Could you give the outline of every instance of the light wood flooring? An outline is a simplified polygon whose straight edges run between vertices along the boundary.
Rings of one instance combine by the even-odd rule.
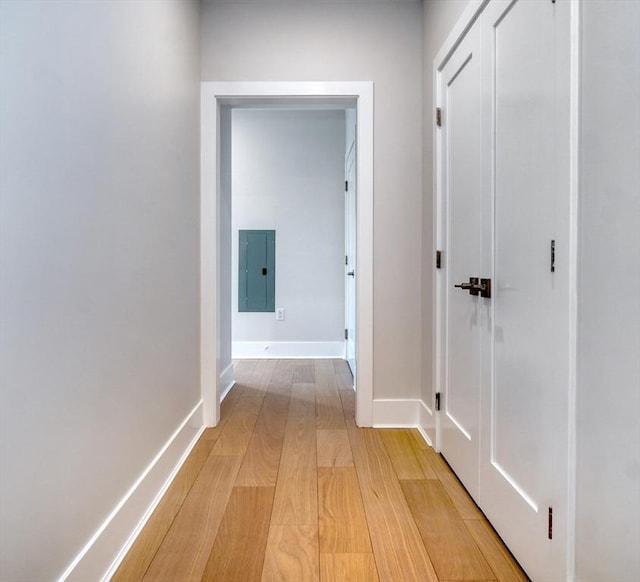
[[[388,582],[523,581],[527,578],[439,454],[426,445],[417,431],[405,429],[358,429],[354,423],[355,398],[348,369],[342,360],[246,360],[235,363],[236,384],[223,403],[220,424],[205,431],[113,578],[116,582],[195,581],[247,582],[256,581]]]

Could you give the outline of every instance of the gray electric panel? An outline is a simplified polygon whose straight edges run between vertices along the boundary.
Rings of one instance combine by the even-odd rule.
[[[275,312],[275,230],[239,230],[239,284],[238,291],[240,312]]]

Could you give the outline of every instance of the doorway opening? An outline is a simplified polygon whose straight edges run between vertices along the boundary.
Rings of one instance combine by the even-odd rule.
[[[345,192],[345,162],[347,109],[341,105],[224,106],[223,117],[231,109],[231,143],[221,143],[221,168],[231,174],[231,263],[232,359],[310,359],[319,358],[342,359],[345,354],[345,277],[345,198],[354,192]],[[350,257],[350,263],[355,264],[355,257]]]
[[[355,222],[353,265],[358,264],[357,276],[345,273],[346,279],[353,281],[353,292],[356,308],[352,314],[353,333],[357,339],[353,347],[352,362],[357,367],[356,400],[356,423],[360,426],[371,426],[373,403],[373,346],[372,335],[373,303],[372,288],[373,278],[372,241],[373,203],[373,83],[232,83],[204,82],[202,86],[201,151],[201,385],[205,426],[215,426],[219,420],[220,400],[232,374],[231,280],[236,273],[231,262],[232,225],[231,218],[231,179],[229,157],[222,154],[231,137],[231,111],[233,107],[274,108],[353,108],[355,112],[354,136],[358,154],[351,164],[353,187],[357,178],[357,210]]]

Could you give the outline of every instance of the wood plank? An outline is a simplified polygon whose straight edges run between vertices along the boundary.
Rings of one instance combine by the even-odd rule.
[[[418,447],[415,438],[408,429],[384,429],[379,431],[384,445],[396,471],[397,476],[399,480],[422,479],[437,479],[436,474],[421,450]]]
[[[475,575],[475,580],[526,581],[525,575],[440,455],[436,454],[415,430],[383,431],[355,428],[355,392],[340,385],[344,362],[327,360],[320,362],[270,361],[267,366],[253,360],[236,363],[237,379],[248,378],[247,386],[240,385],[230,391],[222,405],[220,425],[207,429],[114,577],[117,582],[144,580],[201,580],[211,557],[208,576],[232,580],[241,566],[218,560],[217,555],[248,552],[238,533],[253,535],[253,520],[227,539],[216,537],[226,514],[235,512],[228,503],[234,487],[272,489],[272,522],[246,564],[242,564],[242,580],[356,580],[431,581],[438,572],[441,580],[456,580]],[[322,428],[316,425],[334,422],[335,405],[342,416],[341,428]],[[398,476],[421,476],[417,479],[398,480]],[[294,376],[315,382],[293,382]],[[425,545],[434,556],[432,565]],[[235,498],[233,505],[244,505]]]
[[[333,360],[334,373],[338,390],[348,390],[353,391],[353,376],[350,368],[346,360]]]
[[[414,441],[414,448],[418,450],[428,450],[433,451],[433,448],[426,442],[424,438],[421,434],[417,429],[408,429]]]
[[[242,396],[245,392],[245,388],[250,387],[256,367],[258,363],[258,360],[243,360],[234,360],[234,377],[235,383],[230,393],[235,392],[237,397]]]
[[[271,525],[317,525],[317,482],[315,410],[313,384],[293,384],[287,421],[276,488]]]
[[[252,433],[236,483],[237,486],[275,486],[276,484],[289,406],[289,397],[266,395],[265,397]]]
[[[346,429],[340,430],[317,430],[317,463],[319,467],[350,466],[354,465],[348,434]]]
[[[267,391],[270,394],[275,394],[290,397],[293,380],[293,368],[291,360],[278,360],[274,369]]]
[[[270,528],[262,576],[262,582],[319,582],[318,537],[318,526],[272,526]]]
[[[355,421],[355,392],[352,390],[339,390],[346,426],[348,430],[355,430],[357,427]]]
[[[304,403],[311,406],[314,410],[314,417],[315,415],[315,383],[297,383],[293,382],[292,387],[291,398],[292,402]]]
[[[262,398],[267,391],[273,373],[276,365],[276,360],[268,359],[270,360],[259,360],[256,364],[254,371],[248,381],[243,384],[242,392],[241,396],[245,398]]]
[[[466,528],[464,523],[439,480],[413,480],[401,482],[402,488],[434,567],[440,580],[490,580],[495,579],[494,573]]]
[[[320,558],[321,574],[321,578],[322,582],[379,582],[379,579],[374,558],[372,554],[321,554]]]
[[[430,479],[437,479],[438,477],[434,469],[433,470],[433,465],[430,461],[431,455],[433,455],[433,451],[419,448],[415,448],[414,453],[422,470],[424,474],[423,478]]]
[[[359,429],[349,432],[355,464],[357,470],[376,563],[380,580],[385,581],[406,581],[437,582],[437,577],[401,488],[390,460],[377,432],[373,429]]]
[[[351,371],[349,365],[347,361],[343,359],[333,359],[332,362],[334,372],[337,376],[346,374],[351,375]]]
[[[195,446],[146,524],[112,578],[113,582],[132,582],[142,580],[143,577],[180,509],[187,495],[204,465],[215,442],[216,441],[201,438]]]
[[[453,472],[443,473],[439,473],[439,478],[459,513],[463,519],[484,519],[483,515],[471,497]]]
[[[254,371],[257,364],[259,360],[251,359],[244,359],[240,360],[234,360],[233,364],[234,368],[234,377],[237,384],[245,384],[250,382]]]
[[[248,398],[240,397],[234,407],[212,451],[213,455],[244,455],[250,439],[252,430],[255,424],[258,414],[263,402],[263,398]]]
[[[316,425],[318,429],[342,429],[346,428],[344,415],[341,398],[337,389],[333,372],[327,372],[322,370],[322,368],[317,368],[315,373],[316,413]]]
[[[441,455],[432,451],[427,451],[424,457],[430,464],[439,480],[441,481],[458,512],[463,519],[484,519],[484,516],[457,477]]]
[[[220,435],[231,415],[232,411],[237,403],[241,394],[241,390],[238,390],[236,386],[234,386],[221,403],[220,410],[220,419],[218,425],[214,427],[210,427],[206,428],[201,438],[208,440],[216,441]]]
[[[274,487],[234,487],[232,492],[221,524],[203,574],[202,581],[248,582],[259,581],[261,577],[269,529],[269,522],[273,501]]]
[[[316,374],[319,373],[328,374],[333,376],[335,375],[335,371],[334,367],[333,360],[329,359],[316,359],[312,361]]]
[[[462,519],[447,493],[445,488],[439,480],[410,480],[408,481],[401,481],[401,486],[410,508],[418,510],[418,517],[421,519],[438,520],[460,520]]]
[[[529,578],[521,568],[492,527],[484,520],[469,520],[464,523],[470,533],[494,572],[496,579],[500,582],[529,582]]]
[[[321,553],[368,553],[372,552],[368,529],[356,471],[354,467],[319,467],[318,472],[318,496],[319,544]]]
[[[315,373],[314,360],[300,360],[294,360],[292,363],[293,374],[292,379],[292,383],[315,383]]]
[[[349,370],[348,372],[344,373],[336,374],[336,385],[339,391],[349,391],[354,392],[354,388],[353,383],[354,381],[353,376]]]
[[[241,461],[240,456],[220,456],[210,455],[195,482],[143,578],[144,582],[200,582],[203,573],[237,475]]]

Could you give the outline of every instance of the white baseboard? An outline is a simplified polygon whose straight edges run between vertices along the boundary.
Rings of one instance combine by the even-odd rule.
[[[432,447],[435,440],[435,411],[426,405],[424,401],[420,401],[419,420],[418,429],[426,442]]]
[[[336,358],[344,358],[344,341],[332,342],[244,342],[234,341],[232,344],[232,358],[237,359],[296,359],[301,358],[305,359]]]
[[[373,402],[373,426],[377,428],[414,428],[418,426],[419,422],[419,414],[420,400],[416,399],[375,399]]]
[[[420,434],[425,442],[431,447],[433,448],[433,444],[432,440],[427,432],[422,426],[418,426],[417,429]]]
[[[423,401],[416,399],[378,399],[373,401],[373,426],[376,428],[416,428],[429,446],[433,447],[433,441],[431,435],[432,430],[435,436],[435,429],[432,429],[432,425],[434,425],[433,412],[427,407]]]
[[[89,580],[109,580],[114,573],[171,483],[203,431],[203,404],[201,400],[189,414],[157,455],[89,541],[60,578],[58,582],[67,581],[85,582]]]
[[[221,388],[220,399],[221,403],[235,384],[234,371],[233,363],[230,363],[220,375],[219,385]]]

